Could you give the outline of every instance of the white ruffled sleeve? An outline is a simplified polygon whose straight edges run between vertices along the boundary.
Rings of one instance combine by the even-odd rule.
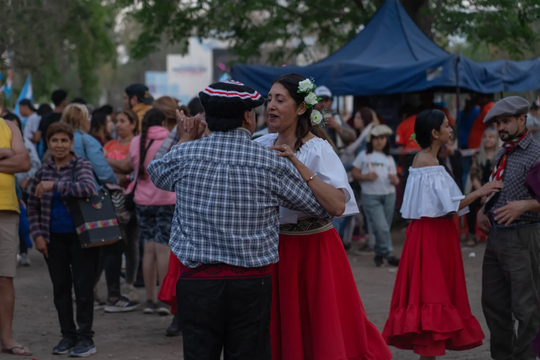
[[[345,211],[341,217],[357,214],[359,211],[354,194],[348,180],[346,171],[340,159],[328,142],[319,138],[314,138],[302,146],[302,148],[298,151],[297,156],[300,161],[311,170],[322,180],[326,183],[344,191],[346,199],[346,206]]]
[[[417,169],[410,168],[401,211],[403,218],[408,219],[419,219],[422,217],[434,218],[441,217],[451,214],[463,215],[469,212],[468,206],[459,210],[460,203],[465,197],[453,179],[446,171],[443,166],[431,166]]]
[[[344,167],[340,159],[328,142],[320,138],[314,138],[306,142],[296,153],[297,159],[312,171],[322,180],[326,183],[344,191],[346,202],[345,211],[341,217],[351,216],[358,213],[359,211],[354,194],[349,184],[348,177]],[[305,214],[285,208],[281,208],[280,213],[280,221],[282,224],[287,223],[295,223],[300,219],[309,215]],[[266,147],[273,146],[278,135],[276,134],[270,134],[257,138],[255,141]]]

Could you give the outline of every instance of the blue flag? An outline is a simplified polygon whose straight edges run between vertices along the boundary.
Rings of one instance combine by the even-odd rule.
[[[19,111],[19,102],[24,99],[28,99],[32,101],[33,101],[33,93],[32,88],[31,77],[32,76],[28,75],[25,83],[23,88],[20,93],[16,104],[15,107],[14,112],[17,116],[21,117],[21,120],[23,128],[26,123],[27,119],[28,118],[22,118]]]

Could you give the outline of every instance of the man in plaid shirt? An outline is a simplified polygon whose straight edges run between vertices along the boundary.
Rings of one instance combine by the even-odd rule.
[[[209,128],[212,132],[209,137],[194,141],[199,130],[198,118],[179,118],[180,145],[175,147],[161,159],[153,161],[147,169],[154,184],[160,189],[177,192],[177,201],[170,242],[171,249],[182,263],[177,288],[178,305],[183,333],[185,359],[219,359],[224,346],[227,359],[271,359],[269,329],[271,294],[271,282],[269,265],[278,262],[279,205],[331,221],[332,217],[319,205],[310,189],[290,162],[250,139],[256,127],[254,108],[263,104],[262,95],[238,82],[222,82],[211,85],[199,94],[204,107]]]
[[[482,306],[491,337],[491,359],[507,359],[533,360],[537,357],[530,343],[536,336],[540,327],[540,225],[540,204],[531,195],[526,186],[527,176],[540,160],[540,147],[526,128],[526,117],[529,107],[528,101],[518,96],[510,96],[495,103],[484,119],[484,123],[496,123],[500,138],[504,143],[497,157],[491,179],[503,181],[505,187],[488,198],[483,208],[479,211],[477,219],[479,228],[488,235],[483,264],[482,295]]]

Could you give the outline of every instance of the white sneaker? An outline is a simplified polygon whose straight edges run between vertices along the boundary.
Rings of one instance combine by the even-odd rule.
[[[157,304],[157,312],[158,314],[163,316],[170,315],[170,311],[169,306],[163,303],[162,301],[158,300]]]
[[[147,300],[146,304],[143,311],[144,314],[155,314],[158,309],[157,305],[153,302],[151,300]]]
[[[24,254],[20,255],[20,265],[24,267],[29,267],[31,265],[30,260],[30,259],[27,253],[22,253]]]

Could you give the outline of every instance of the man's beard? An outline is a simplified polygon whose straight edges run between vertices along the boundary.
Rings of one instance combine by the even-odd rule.
[[[508,132],[504,131],[499,131],[499,135],[500,139],[504,142],[507,142],[515,139],[518,138],[521,133],[522,132],[517,131],[513,134],[511,136]]]

